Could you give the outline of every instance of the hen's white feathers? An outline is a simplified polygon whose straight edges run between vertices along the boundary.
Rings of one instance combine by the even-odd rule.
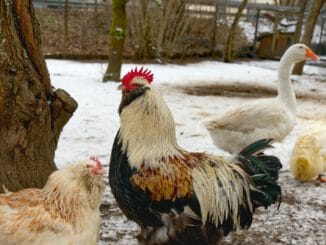
[[[98,236],[100,221],[99,205],[103,194],[104,188],[103,177],[102,173],[95,175],[91,173],[87,166],[97,166],[91,159],[77,164],[72,164],[63,169],[58,170],[51,174],[48,181],[43,189],[35,189],[37,188],[26,189],[13,193],[0,194],[0,244],[13,245],[45,245],[70,244],[87,245],[96,244]]]

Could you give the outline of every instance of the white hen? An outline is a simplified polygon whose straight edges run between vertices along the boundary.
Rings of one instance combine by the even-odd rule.
[[[308,181],[318,176],[319,181],[326,182],[326,177],[321,177],[326,171],[326,120],[316,123],[304,131],[297,139],[292,152],[290,160],[290,170],[294,177],[299,180],[304,181]]]
[[[96,158],[73,164],[52,173],[43,189],[30,188],[21,190],[13,193],[0,194],[0,245],[55,245],[59,244],[66,245],[95,245],[98,239],[100,224],[100,214],[99,207],[104,191],[104,184],[103,177],[105,171],[102,165]]]
[[[281,59],[278,70],[278,95],[273,98],[259,99],[251,103],[241,106],[229,111],[222,115],[212,120],[205,122],[205,126],[209,132],[214,143],[217,147],[232,153],[238,152],[246,146],[255,141],[264,138],[272,138],[278,141],[282,141],[287,134],[290,133],[294,126],[296,117],[296,99],[290,79],[290,75],[294,64],[309,58],[314,60],[318,60],[318,56],[314,53],[305,44],[294,44],[285,52]]]

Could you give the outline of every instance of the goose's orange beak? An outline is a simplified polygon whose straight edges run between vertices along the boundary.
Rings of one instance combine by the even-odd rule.
[[[315,61],[319,61],[319,57],[309,48],[306,48],[306,58],[310,58]]]

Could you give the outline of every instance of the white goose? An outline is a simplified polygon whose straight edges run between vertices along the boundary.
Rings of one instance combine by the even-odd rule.
[[[214,143],[217,147],[232,153],[237,153],[246,146],[255,141],[264,138],[272,138],[278,141],[282,141],[292,130],[294,126],[296,118],[296,99],[290,79],[293,65],[308,58],[318,61],[318,56],[309,48],[303,44],[295,44],[289,47],[281,58],[278,70],[278,95],[273,98],[259,99],[255,101],[228,111],[224,114],[214,119],[204,123],[211,136]]]

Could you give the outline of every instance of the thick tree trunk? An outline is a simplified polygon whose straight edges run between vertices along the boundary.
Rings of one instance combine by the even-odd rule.
[[[35,18],[31,0],[22,1],[16,0],[0,1],[0,136],[1,140],[0,147],[0,192],[3,185],[13,191],[28,187],[42,187],[46,181],[49,174],[56,169],[54,162],[54,154],[60,133],[63,127],[72,115],[77,106],[76,102],[66,93],[62,90],[53,91],[50,81],[48,71],[41,50],[39,25]]]
[[[118,82],[120,81],[120,76],[122,63],[124,43],[126,33],[127,29],[127,24],[126,5],[129,0],[112,0],[112,22],[110,30],[109,58],[109,62],[107,70],[103,78],[103,82],[106,82],[110,80]]]
[[[224,54],[224,62],[231,62],[232,58],[232,57],[233,37],[239,20],[241,16],[244,9],[245,9],[248,2],[248,0],[243,0],[239,7],[232,24],[230,28],[229,34],[227,40],[225,47]]]
[[[325,0],[314,0],[312,8],[306,20],[303,37],[302,36],[301,42],[307,45],[308,47],[311,43],[311,41],[315,27],[320,11],[322,8],[325,2]],[[305,63],[304,61],[295,65],[293,69],[293,74],[301,75],[303,71],[303,68]]]

